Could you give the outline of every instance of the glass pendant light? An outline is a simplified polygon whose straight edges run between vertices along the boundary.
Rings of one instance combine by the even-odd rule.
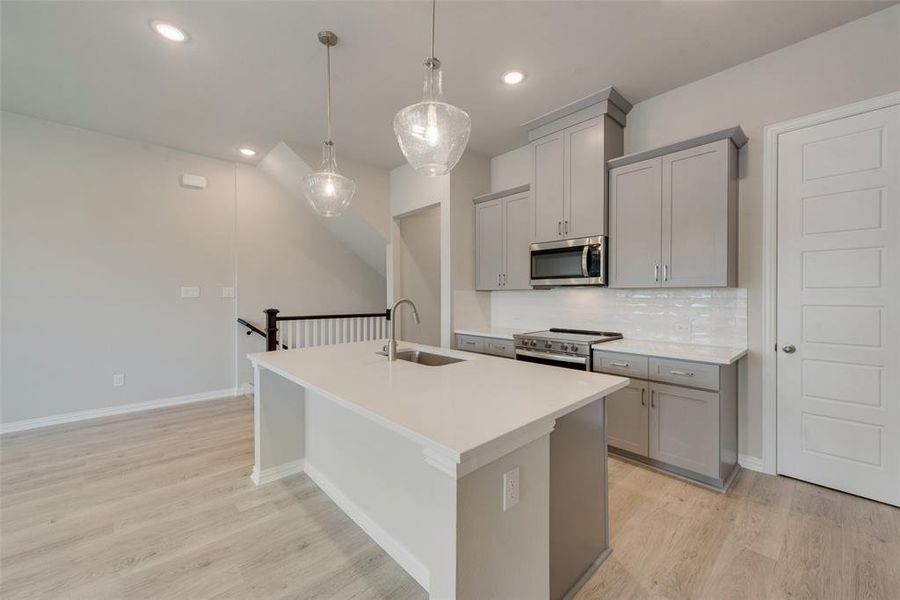
[[[401,149],[409,164],[422,174],[429,176],[437,176],[449,173],[461,157],[466,147],[471,129],[471,121],[469,115],[461,109],[443,101],[441,63],[434,55],[435,15],[435,0],[433,0],[432,21],[431,56],[425,60],[425,75],[423,97],[421,102],[408,106],[397,113],[393,122],[394,131]]]
[[[320,31],[317,38],[326,48],[327,108],[327,138],[323,143],[322,149],[323,157],[319,170],[308,174],[302,178],[305,196],[312,207],[317,213],[327,217],[339,216],[350,204],[356,189],[355,181],[340,174],[337,168],[334,145],[332,138],[331,113],[330,58],[330,48],[337,44],[338,39],[335,33],[328,31]]]

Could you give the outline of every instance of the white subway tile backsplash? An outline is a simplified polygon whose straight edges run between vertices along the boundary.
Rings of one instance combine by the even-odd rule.
[[[740,347],[747,347],[747,291],[740,288],[706,289],[636,290],[616,290],[605,288],[557,288],[548,290],[492,292],[491,297],[491,327],[541,329],[552,327],[565,327],[617,331],[629,338],[636,339]]]

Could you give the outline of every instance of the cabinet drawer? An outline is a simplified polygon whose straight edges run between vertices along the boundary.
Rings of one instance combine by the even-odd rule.
[[[648,379],[648,357],[636,355],[594,350],[593,353],[593,370],[599,372],[636,378]]]
[[[484,339],[479,337],[464,335],[457,335],[457,345],[458,349],[473,352],[484,353],[485,350],[484,345]]]
[[[650,358],[649,362],[650,380],[716,391],[719,391],[719,367],[715,365],[685,361],[654,358]]]
[[[514,342],[510,340],[497,339],[491,338],[484,338],[484,353],[504,357],[511,358],[515,358],[515,351]]]

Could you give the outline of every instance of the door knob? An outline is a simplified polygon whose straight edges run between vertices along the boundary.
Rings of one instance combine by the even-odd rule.
[[[783,351],[788,354],[794,353],[796,349],[794,345],[789,344],[782,347]]]

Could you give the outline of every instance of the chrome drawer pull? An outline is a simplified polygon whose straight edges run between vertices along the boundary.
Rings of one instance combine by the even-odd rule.
[[[682,376],[692,377],[695,374],[692,372],[683,371],[677,370],[670,370],[670,374]]]
[[[626,361],[625,363],[619,362],[612,362],[612,360],[609,364],[616,367],[626,368],[630,365]]]
[[[645,395],[645,390],[643,389],[641,389],[641,406],[646,406]]]

